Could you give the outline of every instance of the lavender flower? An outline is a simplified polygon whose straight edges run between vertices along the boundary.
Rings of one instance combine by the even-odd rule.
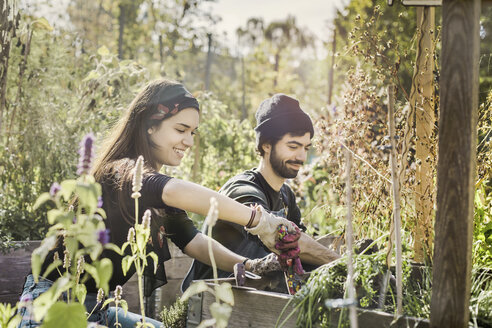
[[[120,301],[122,296],[122,287],[119,285],[117,285],[115,291],[114,290],[115,299],[118,301]]]
[[[131,197],[135,199],[140,197],[141,195],[139,191],[141,190],[142,186],[142,179],[143,161],[143,157],[139,156],[136,162],[132,184],[132,189],[133,193],[132,193]]]
[[[84,268],[85,260],[83,256],[80,256],[77,262],[77,272],[79,275],[83,273],[84,272]]]
[[[142,220],[142,224],[145,230],[150,228],[151,216],[151,212],[148,208],[144,213]]]
[[[128,232],[127,241],[130,242],[134,242],[135,238],[135,229],[132,227],[131,227]]]
[[[101,196],[99,196],[98,199],[97,207],[100,208],[102,208],[103,204],[103,200]]]
[[[97,231],[98,239],[99,242],[103,245],[107,244],[109,242],[110,238],[109,233],[109,229],[102,229]]]
[[[55,197],[57,193],[61,190],[61,185],[56,182],[55,182],[51,185],[49,193],[53,197]]]
[[[101,288],[100,287],[97,294],[97,298],[96,299],[98,304],[102,302],[104,297],[104,290]]]
[[[68,269],[71,265],[71,259],[69,253],[67,249],[66,250],[65,248],[64,253],[63,268],[67,268]]]
[[[92,163],[93,155],[93,145],[95,137],[92,133],[88,133],[82,140],[80,144],[79,155],[80,155],[79,160],[77,172],[78,175],[88,174]]]

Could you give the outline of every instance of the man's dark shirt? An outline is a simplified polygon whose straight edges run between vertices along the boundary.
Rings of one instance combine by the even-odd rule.
[[[232,178],[220,189],[219,193],[223,194],[243,204],[247,205],[258,204],[271,213],[286,218],[305,230],[304,226],[301,223],[301,215],[299,207],[297,206],[295,196],[292,190],[287,184],[283,184],[279,192],[274,190],[267,182],[257,169],[253,169],[244,172]],[[270,253],[257,236],[248,233],[241,225],[221,220],[218,220],[212,231],[213,238],[226,247],[236,253],[251,259],[260,258]],[[197,260],[193,260],[193,264],[183,282],[182,289],[184,290],[188,287],[192,280],[207,279],[213,278],[212,269],[211,267]],[[218,274],[219,278],[228,277],[232,273],[218,270]],[[201,230],[205,233],[208,228],[205,224]]]

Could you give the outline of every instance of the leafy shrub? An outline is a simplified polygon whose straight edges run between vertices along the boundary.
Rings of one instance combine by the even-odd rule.
[[[188,307],[188,302],[182,300],[178,297],[175,302],[168,308],[164,307],[160,314],[160,317],[164,327],[173,328],[186,328],[187,311]]]

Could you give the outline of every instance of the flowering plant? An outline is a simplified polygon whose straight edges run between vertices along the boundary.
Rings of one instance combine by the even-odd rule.
[[[33,208],[37,208],[45,202],[51,202],[55,204],[55,208],[48,211],[47,218],[51,226],[40,247],[34,251],[31,258],[32,271],[35,281],[39,280],[40,275],[46,276],[54,270],[58,272],[60,276],[47,291],[34,300],[30,300],[20,306],[28,306],[35,321],[42,322],[44,327],[59,327],[65,325],[68,315],[72,326],[87,327],[87,316],[83,304],[87,294],[86,287],[82,282],[90,275],[104,292],[108,295],[109,283],[113,270],[112,262],[108,259],[97,260],[104,248],[118,249],[115,245],[109,243],[109,233],[104,224],[105,213],[102,208],[101,187],[89,173],[92,161],[94,137],[91,133],[83,138],[79,152],[80,158],[77,172],[80,176],[76,179],[66,180],[60,183],[54,182],[49,191],[40,195]],[[63,243],[63,260],[56,252],[51,264],[41,273],[42,266],[48,254],[58,243]],[[59,301],[63,298],[67,302]],[[89,258],[91,263],[86,263]]]
[[[121,251],[121,255],[128,246],[131,250],[131,255],[125,256],[122,261],[122,270],[125,275],[133,264],[136,270],[137,276],[139,296],[140,307],[142,318],[142,322],[137,323],[137,327],[153,327],[153,325],[145,321],[145,313],[143,297],[143,276],[144,270],[147,265],[147,258],[152,257],[154,264],[154,273],[157,269],[158,261],[157,253],[151,252],[147,253],[147,244],[150,238],[151,211],[147,209],[144,213],[140,224],[137,219],[139,217],[138,208],[138,200],[141,196],[140,192],[142,185],[143,157],[139,156],[136,162],[133,178],[132,195],[131,195],[135,200],[135,225],[129,229],[127,240],[122,246]]]
[[[219,328],[223,328],[227,327],[232,311],[232,306],[234,306],[234,298],[231,284],[227,282],[219,284],[218,281],[217,268],[212,249],[212,227],[216,224],[218,217],[218,204],[216,198],[211,198],[209,211],[205,220],[208,227],[208,234],[209,238],[208,249],[213,271],[215,285],[213,290],[202,280],[192,283],[184,293],[181,299],[184,301],[188,300],[192,296],[207,291],[215,296],[216,300],[210,306],[211,319],[204,320],[198,327],[208,327],[213,326]]]

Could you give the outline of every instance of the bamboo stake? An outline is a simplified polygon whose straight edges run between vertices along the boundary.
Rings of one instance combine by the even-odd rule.
[[[352,161],[352,157],[350,151],[345,148],[346,168],[345,177],[346,181],[347,213],[346,239],[347,247],[347,269],[348,273],[347,278],[347,282],[348,294],[350,302],[349,311],[350,324],[351,328],[358,328],[357,314],[356,310],[355,299],[356,298],[353,280],[353,265],[352,261],[353,243],[352,216],[352,188],[351,183],[350,176]]]
[[[395,235],[396,257],[396,273],[397,295],[397,309],[396,316],[401,316],[403,312],[402,309],[402,257],[401,234],[400,200],[400,195],[398,173],[396,157],[395,125],[394,120],[394,85],[388,85],[388,111],[389,131],[391,144],[390,155],[391,175],[392,179],[393,203],[393,214]]]

